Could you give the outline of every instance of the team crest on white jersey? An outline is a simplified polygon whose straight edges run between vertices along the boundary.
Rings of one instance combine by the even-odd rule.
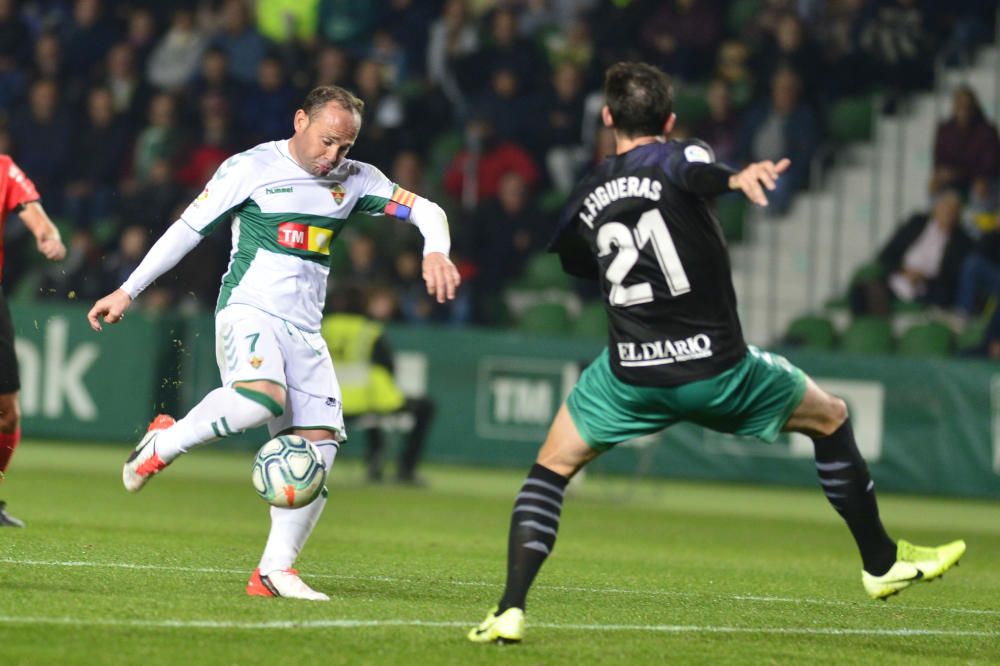
[[[337,204],[341,204],[343,201],[346,194],[346,191],[342,184],[338,182],[339,183],[333,183],[330,187],[330,192],[332,196]]]

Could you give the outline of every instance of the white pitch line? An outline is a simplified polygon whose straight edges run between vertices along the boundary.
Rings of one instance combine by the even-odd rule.
[[[548,585],[543,584],[535,588],[566,592],[579,592],[593,594],[615,594],[645,596],[692,597],[783,604],[799,604],[848,607],[861,609],[878,607],[872,604],[831,600],[751,595],[711,595],[702,593],[651,589],[646,590],[606,587],[587,587]],[[75,561],[20,560],[12,558],[0,558],[0,564],[10,564],[30,566],[49,566],[70,568],[85,567],[140,570],[172,571],[186,573],[237,574],[245,576],[250,575],[251,571],[231,568],[167,566],[161,565],[127,563]],[[398,584],[421,584],[429,581],[386,576],[310,573],[308,577],[326,579],[384,582]],[[1000,616],[1000,610],[918,606],[892,603],[893,609],[993,616]],[[497,588],[502,583],[494,581],[475,581],[435,580],[434,583],[458,586]]]
[[[472,621],[429,621],[398,619],[376,620],[338,619],[292,621],[257,621],[187,620],[173,619],[157,620],[72,618],[68,617],[28,617],[0,616],[0,624],[98,626],[153,628],[230,629],[234,630],[317,629],[402,627],[463,628],[473,626]],[[742,627],[698,625],[578,624],[532,623],[531,628],[542,629],[600,632],[693,633],[730,634],[769,634],[837,636],[960,637],[1000,638],[1000,632],[917,628],[877,629],[822,627]]]

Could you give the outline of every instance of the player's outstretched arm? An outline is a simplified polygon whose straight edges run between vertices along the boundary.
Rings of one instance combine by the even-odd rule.
[[[19,217],[35,237],[38,251],[50,261],[60,261],[66,257],[66,249],[61,239],[60,233],[48,216],[41,204],[37,200],[26,204],[20,212]]]
[[[435,297],[438,303],[444,303],[455,298],[457,288],[461,281],[456,267],[446,255],[440,252],[431,252],[424,256],[422,266],[422,272],[429,294]]]
[[[790,159],[784,158],[776,163],[769,160],[753,163],[729,178],[729,189],[742,191],[751,202],[761,206],[768,206],[768,201],[764,188],[773,191],[780,176],[790,165]]]
[[[92,329],[99,332],[103,329],[99,320],[103,317],[104,323],[115,324],[121,321],[125,313],[132,301],[132,297],[122,289],[118,289],[98,300],[88,313],[88,320]]]

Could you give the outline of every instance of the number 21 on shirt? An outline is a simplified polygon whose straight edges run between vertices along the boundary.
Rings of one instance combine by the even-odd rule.
[[[647,244],[651,244],[659,266],[664,276],[671,295],[677,296],[691,292],[690,283],[682,265],[674,243],[660,210],[654,208],[641,215],[633,232],[623,223],[611,222],[601,226],[597,235],[597,243],[600,257],[608,256],[617,246],[618,252],[606,270],[605,277],[611,285],[608,302],[613,306],[626,307],[647,303],[654,300],[652,285],[648,281],[624,287],[623,282],[638,260],[640,252]]]

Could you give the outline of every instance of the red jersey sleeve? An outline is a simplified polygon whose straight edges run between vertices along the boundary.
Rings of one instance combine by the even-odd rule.
[[[8,156],[0,156],[0,200],[3,216],[19,205],[33,201],[38,200],[40,196],[33,183],[15,163]]]

